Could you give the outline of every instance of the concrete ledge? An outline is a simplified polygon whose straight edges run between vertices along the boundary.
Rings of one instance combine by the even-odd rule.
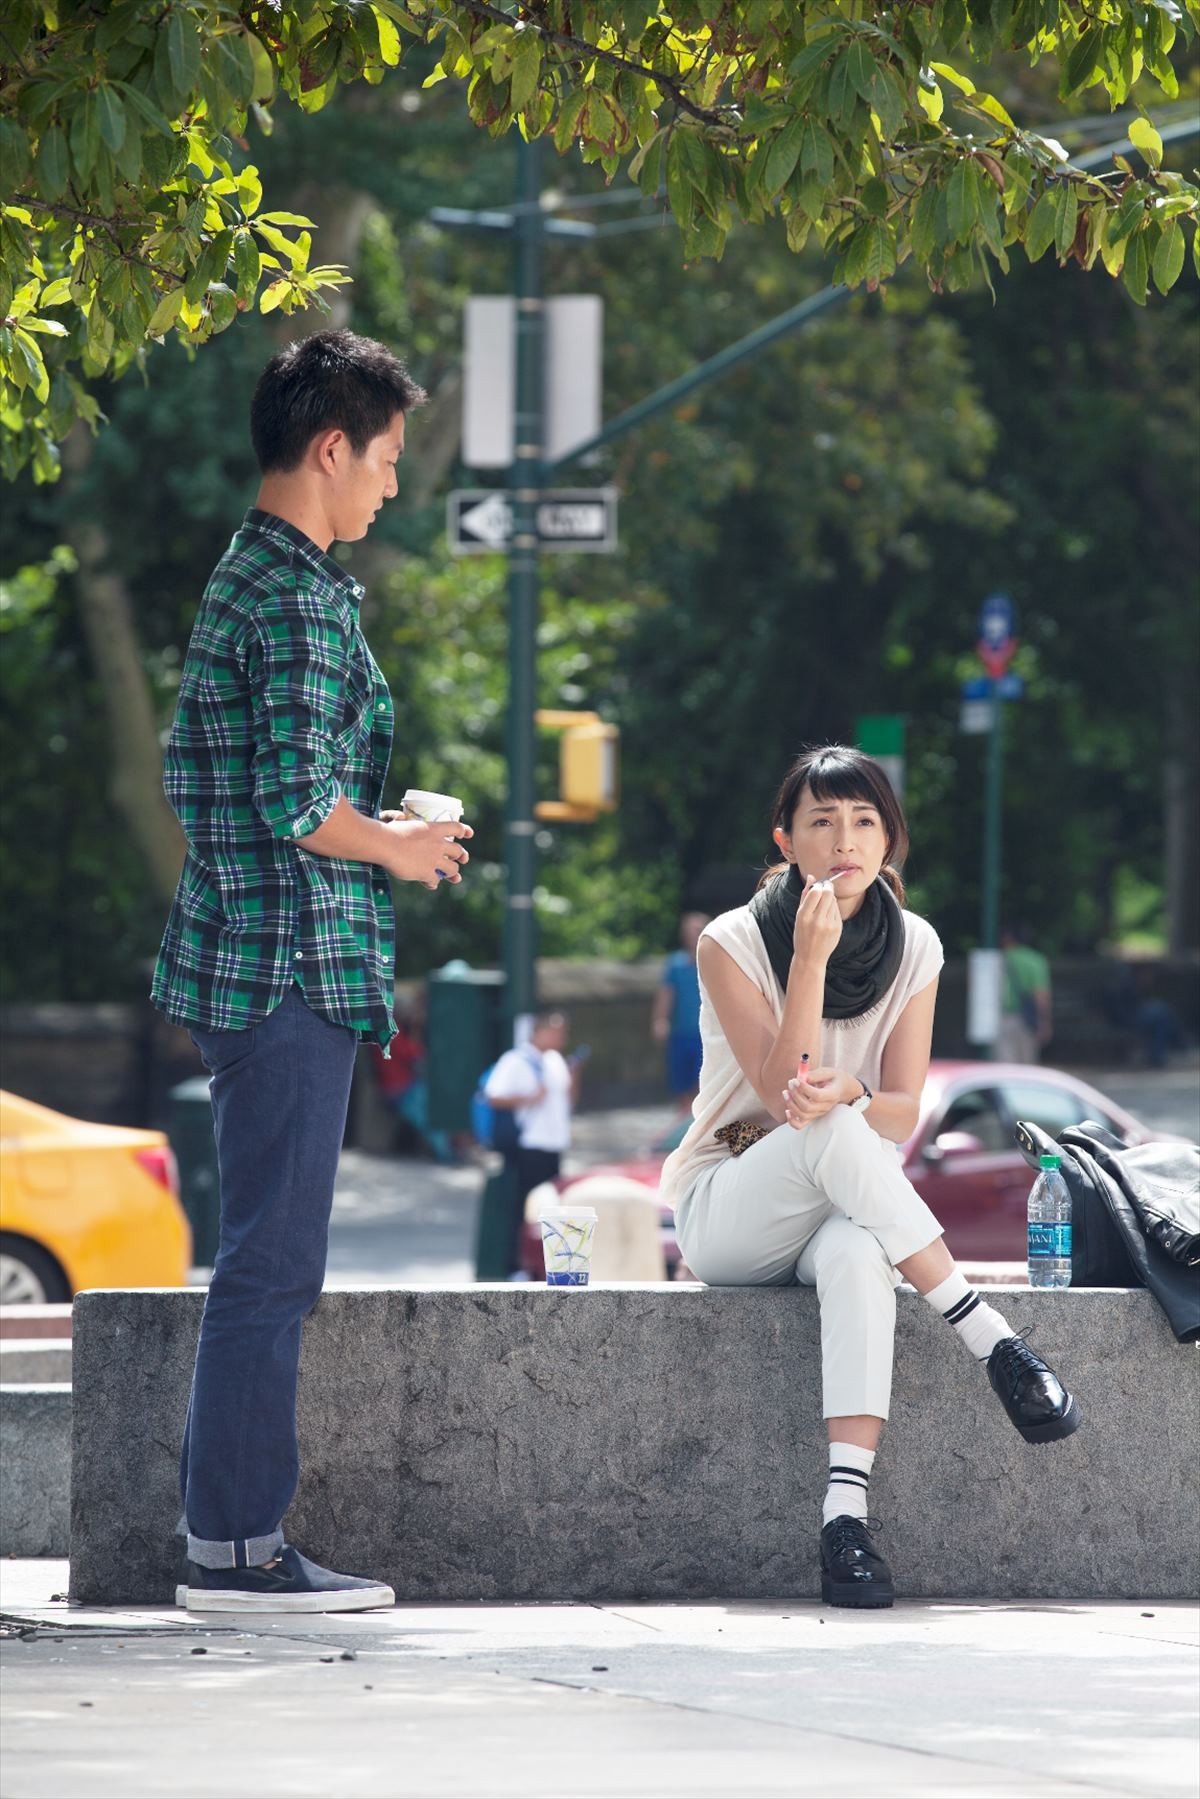
[[[68,1554],[70,1489],[72,1389],[68,1384],[0,1386],[0,1556],[61,1557]]]
[[[326,1292],[306,1326],[301,1374],[302,1484],[286,1525],[290,1539],[323,1562],[388,1579],[402,1600],[815,1597],[814,1544],[826,1460],[820,1415],[818,1313],[812,1290],[626,1286],[563,1294],[536,1285]],[[916,1597],[1165,1598],[1196,1594],[1198,1352],[1177,1345],[1148,1292],[1006,1290],[999,1301],[1070,1383],[1084,1412],[1084,1427],[1066,1443],[1033,1449],[1016,1435],[964,1347],[914,1294],[899,1295],[896,1398],[872,1485],[872,1510],[886,1521],[885,1547],[903,1593]],[[76,1299],[71,1594],[78,1602],[108,1605],[169,1600],[176,1575],[177,1454],[204,1295],[183,1291],[87,1293]]]
[[[0,1338],[0,1384],[33,1384],[54,1383],[69,1384],[71,1380],[72,1347],[70,1337],[57,1339],[47,1338],[25,1340]]]

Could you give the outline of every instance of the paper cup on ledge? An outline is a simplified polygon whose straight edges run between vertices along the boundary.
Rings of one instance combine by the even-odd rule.
[[[582,1287],[588,1284],[590,1263],[597,1216],[593,1208],[581,1206],[565,1206],[543,1209],[540,1214],[546,1285],[560,1287]]]
[[[464,808],[461,800],[453,796],[421,790],[408,789],[402,797],[401,808],[408,816],[428,822],[458,822],[462,819]]]

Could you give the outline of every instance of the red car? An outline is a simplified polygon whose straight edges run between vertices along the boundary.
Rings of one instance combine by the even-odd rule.
[[[1094,1088],[1067,1073],[1039,1066],[969,1061],[933,1061],[924,1088],[917,1130],[902,1147],[904,1171],[943,1225],[950,1252],[962,1261],[1024,1261],[1026,1254],[1026,1203],[1033,1176],[1013,1140],[1016,1120],[1036,1123],[1054,1138],[1070,1125],[1091,1119],[1131,1144],[1162,1137]],[[555,1184],[560,1194],[566,1194],[576,1180],[609,1176],[636,1181],[656,1193],[662,1163],[683,1137],[690,1120],[684,1119],[666,1137],[627,1161],[590,1168],[575,1175],[563,1175]],[[521,1262],[533,1280],[545,1278],[538,1226],[527,1221],[522,1235]],[[670,1278],[681,1261],[669,1205],[661,1211],[664,1256]]]

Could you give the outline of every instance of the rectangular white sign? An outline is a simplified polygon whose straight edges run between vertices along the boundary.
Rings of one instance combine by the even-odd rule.
[[[602,414],[602,367],[603,301],[595,295],[554,296],[543,302],[543,455],[553,461],[594,436],[600,429]],[[513,462],[515,394],[515,300],[510,296],[473,296],[467,299],[464,324],[464,368],[462,414],[462,458],[470,469],[507,468]]]

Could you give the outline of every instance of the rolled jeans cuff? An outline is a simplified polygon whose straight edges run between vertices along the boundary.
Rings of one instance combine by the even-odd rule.
[[[197,1538],[189,1532],[187,1536],[187,1558],[200,1567],[218,1570],[260,1566],[271,1560],[284,1547],[284,1536],[281,1528],[268,1535],[255,1538],[226,1541],[216,1541]]]

